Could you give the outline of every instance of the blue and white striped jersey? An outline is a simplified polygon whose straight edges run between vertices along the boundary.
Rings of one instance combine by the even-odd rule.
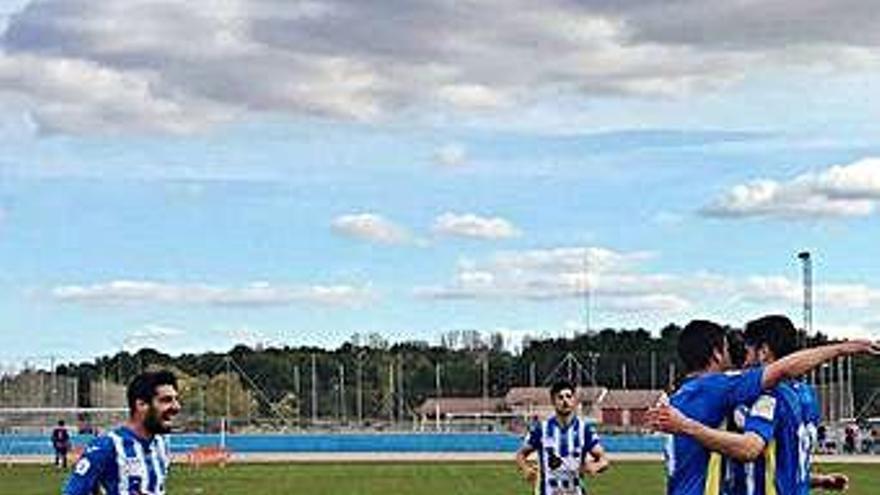
[[[562,426],[554,415],[542,421],[534,423],[530,429],[524,443],[537,451],[540,465],[540,474],[536,488],[537,495],[581,495],[585,493],[583,481],[580,474],[580,467],[586,455],[599,444],[599,438],[592,425],[574,415],[568,425]]]
[[[167,439],[161,435],[157,435],[151,440],[143,440],[127,427],[120,427],[93,440],[75,465],[63,492],[64,495],[91,495],[97,486],[102,487],[106,495],[164,495],[167,475],[170,463],[170,457]]]

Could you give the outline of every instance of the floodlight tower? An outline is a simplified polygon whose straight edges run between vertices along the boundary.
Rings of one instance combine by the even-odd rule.
[[[809,251],[802,251],[796,256],[801,260],[803,271],[803,330],[808,338],[812,334],[813,319],[812,310],[812,265],[811,256]]]
[[[584,248],[583,283],[584,283],[583,290],[584,314],[584,331],[589,334],[591,330],[591,286],[589,278],[590,276],[590,269],[589,248]]]
[[[803,274],[802,278],[803,290],[803,319],[801,343],[801,347],[806,347],[808,343],[808,339],[812,334],[812,263],[811,256],[809,251],[802,251],[797,254],[798,259],[801,261]],[[817,379],[822,380],[821,367],[818,375],[815,370],[811,370],[809,374],[809,382],[814,386],[819,386]],[[825,403],[826,400],[825,394],[820,391],[820,395]]]

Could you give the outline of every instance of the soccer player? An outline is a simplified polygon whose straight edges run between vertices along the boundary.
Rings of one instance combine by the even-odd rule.
[[[122,426],[92,441],[76,464],[63,491],[63,495],[89,495],[100,485],[106,495],[127,495],[134,494],[163,495],[170,461],[168,445],[165,435],[170,432],[173,417],[181,410],[178,399],[176,378],[170,371],[143,372],[132,380],[127,389],[127,398],[130,414],[129,420]]]
[[[706,446],[731,457],[727,461],[728,473],[733,475],[725,483],[725,492],[733,495],[808,494],[811,486],[827,489],[845,490],[848,480],[844,474],[810,475],[810,465],[818,412],[810,386],[799,380],[785,380],[766,391],[755,402],[736,406],[734,430],[741,434],[720,434],[701,424],[688,424],[689,419],[677,415],[667,429],[679,433],[693,432],[696,439]],[[771,315],[749,322],[744,333],[746,348],[746,366],[767,365],[795,351],[797,347],[797,331],[787,316]]]
[[[674,433],[666,447],[667,493],[671,495],[716,495],[721,493],[725,468],[722,456],[718,453],[724,446],[718,439],[737,434],[715,429],[724,427],[724,420],[738,404],[755,402],[762,413],[768,407],[766,401],[759,405],[756,401],[765,389],[770,389],[785,379],[799,376],[826,361],[843,355],[879,351],[870,341],[858,340],[799,351],[764,366],[741,371],[729,371],[730,361],[724,329],[715,323],[703,320],[694,320],[686,326],[679,337],[678,352],[685,365],[687,378],[669,400],[671,404],[654,408],[649,412],[648,421],[659,430]],[[745,459],[756,457],[764,448],[759,441],[736,443],[737,451],[725,452],[734,457]],[[691,418],[681,426],[681,418]],[[759,435],[751,435],[750,441]]]
[[[536,486],[536,492],[540,495],[585,495],[583,475],[595,476],[604,471],[609,465],[608,459],[596,433],[591,425],[577,417],[575,411],[577,404],[576,389],[573,383],[562,381],[553,384],[549,391],[555,410],[555,414],[544,420],[533,424],[522,446],[516,454],[516,461],[526,480]],[[539,464],[536,470],[526,458],[533,452],[537,452]]]
[[[54,461],[55,466],[65,469],[67,468],[67,456],[70,446],[70,437],[64,422],[63,420],[59,420],[51,435],[51,440],[55,454]]]

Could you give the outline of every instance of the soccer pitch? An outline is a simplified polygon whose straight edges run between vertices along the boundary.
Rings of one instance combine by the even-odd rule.
[[[508,464],[495,462],[467,463],[446,462],[424,463],[329,463],[307,464],[235,464],[225,468],[209,467],[196,470],[187,466],[177,466],[171,476],[168,493],[172,495],[246,495],[279,494],[336,495],[376,495],[383,494],[446,495],[452,494],[473,495],[529,494],[529,487],[519,478],[512,461]],[[610,471],[590,484],[590,493],[614,495],[627,494],[648,495],[664,493],[663,471],[660,462],[617,462]],[[57,495],[65,474],[47,466],[0,466],[0,495]],[[822,464],[822,472],[839,471],[849,474],[852,485],[847,493],[851,495],[876,494],[880,481],[880,465],[845,464]]]

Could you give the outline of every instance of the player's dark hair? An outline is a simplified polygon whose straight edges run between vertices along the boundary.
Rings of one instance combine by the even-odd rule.
[[[702,370],[708,366],[715,350],[723,352],[725,341],[725,332],[724,328],[713,322],[706,320],[693,320],[686,325],[679,336],[677,346],[678,355],[683,362],[686,373]]]
[[[129,384],[127,390],[127,400],[130,412],[134,413],[137,399],[150,404],[157,393],[156,390],[159,386],[170,385],[177,389],[177,381],[175,376],[172,372],[165,370],[151,372],[144,372],[136,376]]]
[[[766,344],[774,357],[778,359],[790,354],[798,349],[798,337],[797,330],[789,318],[783,315],[768,315],[751,321],[746,324],[744,334],[746,345],[750,346],[759,347]]]
[[[553,398],[560,392],[567,389],[572,391],[572,393],[576,393],[576,386],[571,381],[562,379],[554,382],[551,387],[549,391],[551,398]]]
[[[736,368],[742,368],[745,362],[746,350],[743,331],[738,329],[732,329],[727,332],[726,335],[729,353],[732,365]]]

